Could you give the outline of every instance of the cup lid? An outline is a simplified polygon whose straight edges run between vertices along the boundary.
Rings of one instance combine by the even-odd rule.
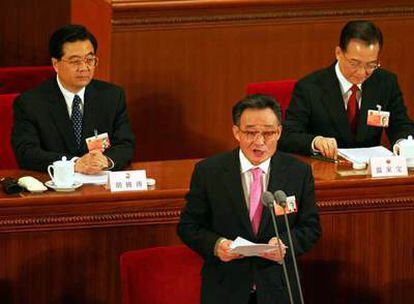
[[[62,156],[62,159],[60,160],[55,161],[53,164],[56,166],[69,166],[75,164],[71,161],[69,159],[68,161],[66,156]]]

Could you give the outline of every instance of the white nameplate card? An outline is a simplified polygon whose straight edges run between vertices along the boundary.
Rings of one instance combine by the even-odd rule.
[[[134,170],[132,171],[123,171],[109,172],[109,185],[111,192],[132,191],[143,190],[147,190],[146,170]]]
[[[388,177],[403,176],[407,176],[408,174],[407,166],[405,158],[400,156],[391,156],[387,157],[372,157],[370,160],[370,170],[372,177]]]

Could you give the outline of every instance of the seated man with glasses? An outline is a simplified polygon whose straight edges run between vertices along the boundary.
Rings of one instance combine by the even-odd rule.
[[[274,249],[259,256],[248,257],[231,252],[230,246],[238,236],[253,242],[275,245],[279,243],[271,222],[271,215],[268,208],[264,208],[261,202],[262,193],[267,190],[273,193],[278,190],[283,190],[291,199],[296,208],[289,216],[289,228],[294,238],[293,243],[295,254],[302,255],[314,246],[321,234],[318,212],[315,201],[314,182],[310,166],[287,154],[277,151],[277,146],[282,130],[280,105],[270,97],[256,94],[247,96],[235,105],[232,112],[233,124],[233,134],[238,143],[239,147],[231,151],[214,156],[200,162],[195,166],[189,192],[186,197],[187,202],[182,212],[178,228],[178,233],[184,243],[197,252],[205,259],[202,273],[201,303],[224,304],[289,303],[288,291],[283,276],[281,261],[285,258],[289,278],[293,278],[294,268],[291,257],[291,248]],[[286,226],[278,225],[281,244],[288,244]],[[299,303],[300,296],[296,284],[292,284],[292,291],[295,303]]]
[[[53,66],[56,72],[57,76],[46,81],[37,87],[19,96],[14,103],[14,123],[12,135],[12,145],[18,162],[21,168],[33,170],[45,171],[48,165],[64,156],[68,159],[75,159],[75,172],[94,174],[104,170],[111,169],[120,170],[130,163],[134,156],[135,140],[129,124],[124,91],[115,85],[93,79],[94,72],[98,62],[96,55],[97,47],[97,42],[94,36],[82,25],[67,25],[57,30],[51,37],[49,44],[49,49]],[[107,133],[109,143],[105,140],[106,149],[88,149],[85,139],[99,135]]]
[[[346,24],[341,33],[339,43],[335,50],[336,63],[327,68],[313,73],[298,81],[295,87],[290,104],[287,110],[283,133],[280,142],[280,150],[304,154],[321,153],[323,156],[336,159],[339,148],[368,147],[380,145],[383,128],[387,134],[391,144],[414,133],[414,125],[407,115],[406,109],[396,76],[380,67],[379,57],[383,42],[382,34],[379,28],[370,21],[351,21]],[[369,116],[380,109],[377,120],[366,119]]]

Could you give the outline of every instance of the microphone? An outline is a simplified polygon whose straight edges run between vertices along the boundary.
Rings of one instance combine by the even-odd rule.
[[[272,221],[276,236],[278,240],[278,250],[280,255],[282,256],[282,252],[280,239],[274,211],[274,205],[275,199],[271,192],[267,191],[265,191],[262,195],[262,202],[265,207],[268,207],[272,218]],[[291,288],[290,281],[288,275],[286,266],[284,258],[283,258],[281,262],[285,279],[285,280],[287,284],[288,293],[290,301],[291,304],[294,304]]]
[[[294,248],[289,225],[287,216],[285,208],[286,206],[287,197],[285,192],[281,190],[279,190],[274,193],[274,197],[277,204],[282,207],[283,211],[284,218],[289,244],[290,249],[291,247],[291,252],[294,268],[296,281],[298,286],[301,303],[302,304],[304,304],[304,300],[302,290],[297,264]]]

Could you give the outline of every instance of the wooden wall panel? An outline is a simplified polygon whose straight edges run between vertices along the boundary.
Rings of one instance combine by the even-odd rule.
[[[111,24],[112,8],[109,0],[61,0],[57,1],[51,0],[1,0],[0,5],[0,66],[29,66],[50,65],[51,63],[48,47],[50,37],[55,30],[62,26],[70,23],[83,24],[95,35],[98,41],[98,55],[100,59],[99,66],[96,72],[96,78],[107,80],[110,78],[110,67],[111,33],[112,28]]]
[[[304,292],[309,303],[362,304],[394,303],[409,304],[413,295],[414,282],[413,278],[414,268],[412,252],[413,248],[414,226],[414,210],[385,210],[367,211],[359,210],[355,212],[351,212],[340,214],[328,214],[322,211],[321,218],[323,233],[322,239],[310,253],[300,259],[301,267],[304,274],[303,281]],[[398,231],[405,231],[406,233],[395,233]],[[400,254],[394,255],[395,251]]]
[[[112,26],[111,22],[112,12],[112,8],[108,0],[71,0],[71,22],[73,23],[85,25],[94,35],[98,41],[98,47],[97,54],[99,58],[99,63],[95,75],[96,78],[106,80],[110,80],[110,63],[111,41],[111,36]]]
[[[52,0],[1,0],[0,5],[0,66],[26,66],[47,65],[51,64],[48,49],[48,44],[50,36],[56,28],[68,23],[70,19],[68,12],[70,12],[69,1],[65,0],[58,1]]]
[[[385,36],[385,49],[381,58],[383,66],[397,73],[409,107],[414,97],[414,89],[410,84],[413,75],[410,60],[410,49],[414,42],[414,36],[410,35],[414,28],[413,1],[393,1],[392,6],[386,1],[282,1],[118,1],[113,1],[112,80],[125,88],[129,102],[129,110],[138,145],[137,160],[170,159],[192,157],[202,157],[231,148],[234,144],[231,132],[231,107],[243,95],[246,84],[250,82],[289,78],[298,78],[332,63],[340,30],[346,21],[357,18],[373,19],[382,29]]]

